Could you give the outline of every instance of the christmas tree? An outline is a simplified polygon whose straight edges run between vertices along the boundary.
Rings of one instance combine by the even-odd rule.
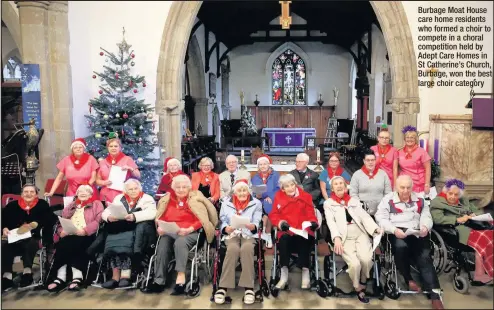
[[[108,154],[106,143],[110,132],[117,133],[122,143],[122,152],[134,159],[141,173],[141,182],[145,193],[154,195],[159,181],[158,175],[161,170],[159,164],[159,159],[151,157],[158,141],[154,132],[155,125],[153,108],[142,100],[137,100],[136,94],[143,91],[146,86],[145,77],[131,74],[131,67],[135,66],[134,60],[135,56],[134,52],[130,50],[131,46],[126,41],[124,37],[118,45],[118,56],[101,48],[100,56],[106,57],[102,73],[94,72],[93,79],[99,78],[102,83],[99,87],[99,96],[90,100],[89,105],[89,115],[85,115],[88,126],[92,134],[86,138],[88,152],[94,156],[99,161],[104,159]]]
[[[241,126],[239,130],[240,133],[245,136],[246,135],[256,135],[257,133],[257,128],[255,119],[249,109],[242,105],[241,122]]]

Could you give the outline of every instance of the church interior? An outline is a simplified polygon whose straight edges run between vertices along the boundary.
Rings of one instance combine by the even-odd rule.
[[[238,160],[238,170],[247,170],[250,180],[260,174],[259,162],[268,155],[270,168],[282,177],[297,169],[298,154],[305,153],[308,158],[307,168],[318,173],[330,169],[330,162],[337,152],[341,168],[351,176],[361,170],[371,148],[379,144],[379,133],[389,133],[388,143],[398,150],[406,149],[405,126],[413,126],[418,147],[429,155],[431,184],[439,194],[450,178],[462,179],[471,204],[494,217],[493,141],[494,135],[492,121],[480,121],[482,109],[493,110],[474,98],[494,98],[493,78],[486,78],[485,88],[445,90],[438,88],[419,88],[417,84],[416,34],[413,29],[418,5],[405,1],[296,1],[192,1],[124,2],[120,7],[109,1],[82,2],[72,1],[2,1],[2,182],[2,208],[14,197],[19,197],[27,184],[34,184],[50,205],[66,205],[69,181],[56,181],[61,172],[58,164],[67,156],[79,138],[98,166],[104,163],[113,133],[138,170],[155,169],[154,174],[141,175],[142,191],[155,198],[154,205],[159,208],[161,179],[167,175],[167,160],[176,159],[185,175],[200,173],[204,158],[210,158],[213,173],[228,172],[228,157],[234,155]],[[140,290],[144,285],[130,289],[105,290],[89,281],[86,289],[75,292],[64,290],[55,294],[45,290],[45,282],[31,290],[2,291],[2,308],[81,308],[110,309],[139,308],[186,309],[223,308],[215,303],[212,270],[215,257],[199,257],[208,264],[194,297],[169,296],[168,289],[162,294],[146,294]],[[265,296],[262,304],[245,305],[241,288],[231,290],[231,308],[297,309],[362,308],[429,309],[432,301],[414,292],[395,295],[387,291],[370,301],[369,305],[358,303],[355,295],[320,293],[319,289],[301,290],[302,270],[294,267],[290,272],[290,289],[277,295]],[[444,309],[492,309],[493,293],[492,284],[462,290],[453,265],[458,259],[445,247],[440,249],[431,241],[432,250],[444,252],[444,256],[433,257],[441,285]],[[126,95],[150,105],[140,111],[144,120],[134,124],[131,110],[99,111],[94,100],[105,97],[108,76],[96,70],[106,70],[119,80],[112,66],[113,50],[122,52],[122,43],[134,45],[127,49],[129,69],[143,72],[140,80],[130,80]],[[34,91],[38,93],[36,119],[43,124],[38,128],[25,110],[29,102],[25,82],[27,64],[39,64]],[[316,259],[323,270],[334,248],[325,240],[316,241]],[[339,286],[344,292],[353,291],[342,259],[337,265],[343,269],[338,276]],[[264,248],[265,277],[271,279],[274,249]],[[43,281],[41,255],[34,260],[33,271]],[[12,273],[20,276],[26,268],[16,258]],[[480,7],[486,6],[480,1],[471,3]],[[130,179],[137,178],[129,167]],[[45,250],[45,259],[54,257]],[[127,131],[127,123],[134,127]]]

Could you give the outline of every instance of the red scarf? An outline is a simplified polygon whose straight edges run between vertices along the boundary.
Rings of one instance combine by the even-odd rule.
[[[262,180],[263,184],[267,184],[268,178],[271,173],[272,173],[272,169],[270,169],[272,168],[268,169],[268,171],[264,173],[264,172],[259,171],[259,174]]]
[[[438,196],[444,198],[447,204],[451,206],[455,206],[459,206],[459,199],[457,199],[453,205],[452,205],[448,202],[446,193],[442,192],[438,194]]]
[[[250,201],[250,199],[247,199],[243,202],[242,202],[238,199],[236,195],[233,195],[233,199],[232,200],[233,204],[235,207],[237,214],[237,215],[241,215],[241,214],[245,209],[248,205]]]
[[[75,200],[75,205],[76,207],[80,205],[82,209],[83,208],[85,207],[89,204],[95,201],[95,200],[94,196],[91,196],[88,200],[84,201],[82,201],[78,199]]]
[[[328,174],[329,179],[331,179],[336,176],[341,176],[343,172],[343,168],[340,167],[342,166],[338,166],[338,167],[334,173],[333,170],[328,163],[328,170],[327,168]]]
[[[201,170],[199,173],[201,178],[200,183],[204,186],[210,185],[212,181],[213,173],[212,171],[205,173]]]
[[[35,207],[37,204],[39,200],[38,196],[37,198],[36,196],[33,201],[28,204],[23,198],[20,198],[18,201],[18,205],[19,203],[20,208],[27,212],[28,216],[29,214],[31,209]]]
[[[334,201],[338,203],[343,204],[343,202],[345,206],[348,206],[348,203],[351,198],[349,194],[345,192],[344,196],[341,198],[337,196],[334,192],[332,192],[330,198]]]
[[[411,149],[409,147],[405,146],[404,149],[403,149],[406,155],[405,154],[405,159],[410,159],[412,158],[412,154],[418,147],[418,145],[413,146]]]
[[[369,179],[373,179],[375,176],[377,172],[377,168],[376,166],[372,172],[367,169],[365,165],[363,165],[361,169],[369,178]]]
[[[126,200],[130,207],[130,208],[134,208],[137,204],[139,200],[143,197],[144,192],[140,192],[138,196],[134,199],[129,196],[130,195],[124,194]]]
[[[380,159],[384,159],[386,155],[391,149],[391,145],[389,145],[389,144],[383,147],[381,147],[378,143],[377,148],[379,156]]]
[[[170,194],[170,201],[168,205],[168,208],[172,207],[179,208],[189,208],[187,196],[186,198],[181,200],[179,199],[174,191],[173,190]]]
[[[78,170],[84,166],[89,159],[90,157],[91,156],[87,153],[83,153],[78,160],[73,154],[70,155],[70,159],[75,169]]]
[[[126,156],[123,152],[119,152],[115,158],[111,155],[110,154],[106,157],[106,161],[111,165],[117,164],[118,162]]]

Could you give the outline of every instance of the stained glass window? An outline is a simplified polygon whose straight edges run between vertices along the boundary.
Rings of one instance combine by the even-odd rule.
[[[272,70],[272,105],[307,105],[306,96],[306,69],[305,64],[301,57],[288,48],[287,50],[277,57],[273,63]]]

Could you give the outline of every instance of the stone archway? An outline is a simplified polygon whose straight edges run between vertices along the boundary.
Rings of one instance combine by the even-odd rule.
[[[1,19],[5,23],[18,49],[20,54],[22,55],[22,51],[20,50],[21,44],[21,33],[19,20],[19,16],[10,2],[13,1],[2,1],[1,7],[2,13]]]
[[[183,63],[190,33],[202,1],[174,1],[168,14],[163,33],[158,66],[157,81],[157,91],[156,110],[159,114],[159,135],[160,143],[166,146],[168,156],[181,157],[180,126],[180,113],[183,108],[183,103],[181,99]],[[412,38],[404,8],[401,2],[395,1],[370,1],[382,29],[389,55],[392,79],[392,97],[390,101],[393,106],[393,134],[396,146],[400,147],[402,143],[400,130],[405,124],[416,125],[419,108],[419,98],[417,80],[416,59],[414,51]]]

